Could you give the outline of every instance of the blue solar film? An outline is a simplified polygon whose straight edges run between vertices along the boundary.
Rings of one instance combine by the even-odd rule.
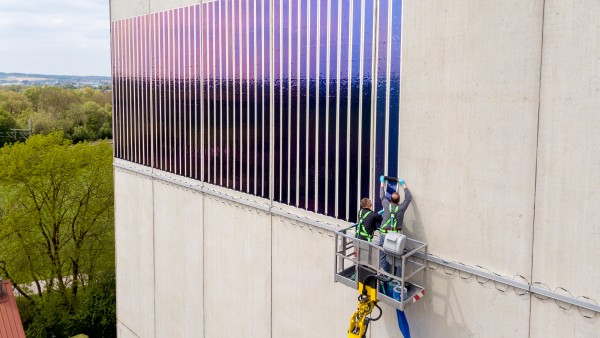
[[[111,24],[113,75],[115,157],[172,173],[350,221],[355,220],[359,199],[376,196],[379,174],[398,175],[400,126],[400,74],[402,0],[272,0],[219,0],[115,22]]]

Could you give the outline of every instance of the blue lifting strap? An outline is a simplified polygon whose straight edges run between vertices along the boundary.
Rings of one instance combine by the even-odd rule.
[[[404,338],[411,338],[409,326],[406,316],[404,312],[396,309],[399,328]]]

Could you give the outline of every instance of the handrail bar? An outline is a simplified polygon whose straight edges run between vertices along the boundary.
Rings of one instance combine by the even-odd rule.
[[[401,256],[404,257],[408,257],[413,255],[417,252],[421,250],[426,247],[426,244],[422,244],[422,245],[403,255]],[[407,238],[408,240],[408,237]]]
[[[425,266],[421,265],[421,267],[417,268],[414,272],[409,275],[404,277],[406,281],[410,279],[419,272],[423,270],[424,268],[425,270]]]

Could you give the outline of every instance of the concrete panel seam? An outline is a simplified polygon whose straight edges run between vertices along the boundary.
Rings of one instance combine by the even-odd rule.
[[[537,189],[538,171],[539,149],[540,123],[541,97],[542,76],[544,31],[545,7],[545,0],[542,0],[541,32],[539,57],[539,67],[538,90],[537,124],[536,135],[536,151],[534,173],[535,174],[533,182],[534,186],[533,193],[533,208],[531,246],[531,260],[530,275],[532,279],[534,278],[533,273],[535,245],[535,227],[536,211]],[[532,307],[531,300],[530,298],[529,315],[529,336],[531,336],[531,327]]]
[[[125,324],[122,321],[118,320],[117,320],[120,325],[125,328],[132,334],[137,337],[140,338],[140,336],[138,335]]]

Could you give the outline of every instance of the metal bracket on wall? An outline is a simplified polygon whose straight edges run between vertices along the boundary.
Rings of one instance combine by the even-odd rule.
[[[529,293],[536,294],[569,304],[592,311],[600,313],[600,306],[577,298],[560,294],[556,292],[538,287],[533,284],[520,282],[514,280],[507,277],[481,270],[468,266],[454,262],[446,261],[436,256],[428,255],[428,261],[437,264],[451,268],[460,271],[474,275],[500,283],[511,286]],[[423,259],[422,254],[416,254],[422,259]]]
[[[449,267],[456,270],[468,273],[474,275],[510,286],[530,293],[530,284],[526,283],[519,282],[509,278],[495,274],[480,270],[476,269],[472,267],[457,263],[453,262],[449,262],[442,259],[436,256],[428,255],[428,261],[437,264]],[[423,260],[422,254],[418,254],[417,256]]]
[[[562,302],[566,303],[595,312],[600,313],[600,305],[599,305],[584,301],[580,299],[568,296],[563,295],[553,291],[544,289],[531,284],[530,285],[530,292],[556,300]]]

